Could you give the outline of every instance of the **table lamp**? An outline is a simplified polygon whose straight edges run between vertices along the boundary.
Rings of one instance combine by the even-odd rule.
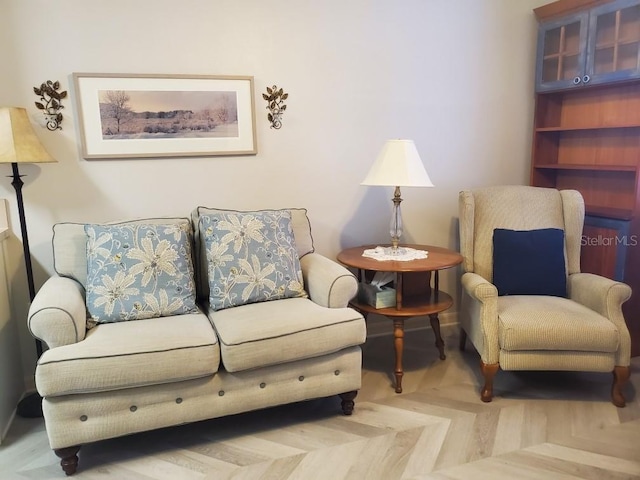
[[[400,239],[403,229],[400,204],[402,201],[400,187],[432,187],[433,185],[424,167],[413,141],[409,140],[399,139],[395,140],[388,140],[385,144],[361,185],[372,186],[395,186],[393,201],[393,211],[390,226],[390,231],[392,247],[391,254],[397,253]]]
[[[34,300],[35,294],[34,280],[25,217],[22,190],[23,182],[17,166],[21,163],[46,163],[57,162],[47,152],[38,139],[32,127],[25,108],[3,107],[0,110],[0,163],[10,163],[12,167],[12,184],[16,192],[18,211],[21,230],[30,302]],[[42,415],[41,408],[41,398],[35,393],[24,398],[18,406],[18,415],[25,417],[37,417]],[[42,353],[42,343],[36,339],[36,347],[38,358]]]

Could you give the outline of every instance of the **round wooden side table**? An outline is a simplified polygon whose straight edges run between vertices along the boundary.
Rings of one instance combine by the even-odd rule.
[[[358,282],[369,281],[375,272],[395,272],[396,305],[392,307],[376,308],[362,301],[358,296],[350,302],[352,307],[360,311],[365,317],[370,313],[376,313],[387,317],[393,321],[394,333],[396,394],[402,392],[404,332],[404,320],[409,317],[428,315],[436,339],[435,344],[439,351],[440,359],[445,360],[444,343],[441,335],[438,314],[452,306],[453,300],[451,296],[439,289],[439,271],[453,267],[461,263],[463,259],[459,253],[445,248],[427,245],[408,244],[400,246],[428,251],[428,258],[404,261],[397,260],[378,260],[363,256],[364,250],[376,248],[376,244],[350,248],[338,253],[337,260],[344,265],[357,269]],[[430,285],[433,272],[433,287]]]

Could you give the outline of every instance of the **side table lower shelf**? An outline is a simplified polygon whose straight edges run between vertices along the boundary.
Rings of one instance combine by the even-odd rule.
[[[404,374],[403,365],[404,335],[404,323],[406,318],[418,316],[428,316],[435,336],[435,344],[438,349],[440,359],[445,361],[446,357],[444,350],[444,342],[441,335],[438,314],[452,306],[453,300],[450,295],[442,291],[432,290],[429,295],[413,298],[405,298],[401,308],[391,307],[377,309],[367,304],[354,300],[350,302],[351,306],[363,314],[366,318],[369,313],[374,313],[387,317],[393,321],[395,358],[395,393],[402,393],[402,378]]]

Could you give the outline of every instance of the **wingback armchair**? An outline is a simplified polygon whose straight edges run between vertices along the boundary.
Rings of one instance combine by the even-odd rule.
[[[612,401],[618,407],[626,406],[622,387],[629,380],[630,351],[631,341],[621,307],[631,294],[630,286],[597,275],[580,272],[580,252],[585,209],[583,199],[579,191],[510,185],[459,192],[460,246],[463,259],[460,348],[464,349],[467,337],[479,353],[484,383],[481,392],[481,401],[492,401],[494,377],[499,370],[543,370],[613,372]]]

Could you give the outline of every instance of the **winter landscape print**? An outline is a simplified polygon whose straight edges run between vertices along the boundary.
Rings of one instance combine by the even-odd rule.
[[[237,93],[233,91],[172,91],[150,90],[99,90],[98,94],[102,139],[107,140],[120,140],[200,138],[230,138],[239,136],[238,121],[238,106]]]
[[[85,159],[113,159],[232,155],[257,155],[253,76],[230,76],[73,73],[82,143],[82,154]]]

